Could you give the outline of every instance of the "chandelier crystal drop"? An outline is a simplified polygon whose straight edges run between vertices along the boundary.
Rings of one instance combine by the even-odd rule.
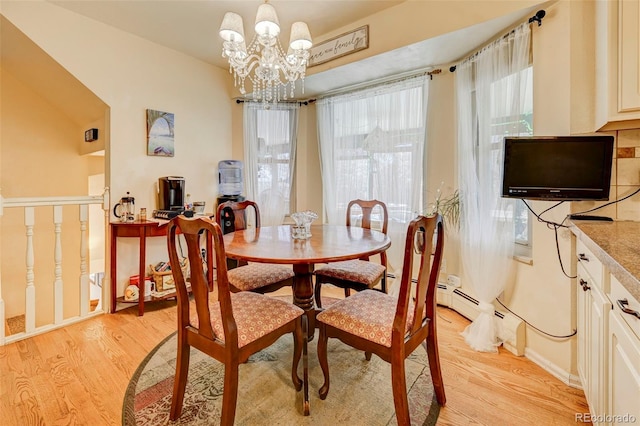
[[[253,99],[267,103],[275,103],[295,96],[296,81],[301,80],[303,94],[304,92],[304,78],[312,44],[312,40],[307,24],[303,22],[296,22],[292,25],[289,45],[286,53],[279,41],[280,27],[276,11],[267,0],[258,9],[255,22],[255,34],[248,46],[246,42],[242,17],[234,12],[226,12],[219,30],[220,37],[224,40],[222,56],[228,59],[230,66],[230,73],[234,73],[234,82],[242,94],[246,95],[245,80],[251,81]]]

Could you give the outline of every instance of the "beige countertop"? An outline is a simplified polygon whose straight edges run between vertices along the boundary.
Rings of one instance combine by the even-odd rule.
[[[640,301],[640,222],[630,221],[601,222],[597,221],[577,221],[572,221],[571,231],[590,249],[620,282],[636,299]]]

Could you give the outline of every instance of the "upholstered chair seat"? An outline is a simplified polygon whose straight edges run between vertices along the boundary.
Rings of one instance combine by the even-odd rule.
[[[386,270],[384,266],[375,262],[359,260],[349,260],[351,261],[334,262],[316,269],[316,274],[347,281],[358,282],[370,288],[380,281]]]
[[[232,269],[228,271],[228,275],[229,283],[236,289],[240,291],[255,291],[267,286],[281,282],[286,280],[293,279],[294,273],[291,267],[276,264],[250,263],[247,265]]]
[[[238,332],[238,348],[255,341],[301,316],[304,313],[302,309],[283,300],[263,296],[257,293],[247,292],[230,294],[232,309]],[[212,327],[217,339],[223,343],[225,342],[221,310],[219,301],[209,298],[209,306]],[[194,301],[190,310],[190,321],[194,328],[200,328],[199,320]]]
[[[327,309],[317,315],[317,320],[341,330],[387,347],[391,347],[392,324],[396,314],[397,301],[395,297],[373,290],[365,290],[350,296],[349,303],[343,303],[346,299],[336,302]],[[413,321],[413,309],[409,309],[405,329],[408,333]]]
[[[264,294],[276,291],[283,287],[292,286],[295,275],[291,266],[273,264],[240,262],[233,259],[227,259],[228,279],[231,292],[251,291]],[[260,209],[255,201],[245,200],[240,202],[228,201],[220,204],[217,209],[216,219],[224,234],[237,231],[246,230],[249,218],[248,214],[252,209],[256,228],[259,228],[261,224]]]

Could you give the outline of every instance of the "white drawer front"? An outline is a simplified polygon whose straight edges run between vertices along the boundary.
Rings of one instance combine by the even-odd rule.
[[[603,267],[601,261],[597,259],[595,255],[586,247],[582,241],[578,240],[576,243],[576,252],[578,265],[582,265],[594,281],[594,284],[597,285],[601,288],[603,288]]]
[[[611,276],[611,285],[610,296],[614,309],[629,326],[636,336],[640,339],[640,318],[637,316],[640,315],[640,302],[633,297],[614,276]],[[629,312],[624,312],[625,309]]]

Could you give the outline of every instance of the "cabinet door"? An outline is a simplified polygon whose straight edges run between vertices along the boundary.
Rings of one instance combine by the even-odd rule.
[[[608,412],[612,424],[634,424],[640,421],[640,340],[633,334],[628,326],[621,317],[618,311],[614,310],[610,312],[609,331],[609,375],[610,379],[608,393]]]
[[[595,19],[596,93],[595,112],[596,128],[614,129],[635,128],[636,124],[627,120],[640,120],[640,0],[595,0]]]
[[[577,365],[578,373],[582,383],[583,390],[585,395],[589,395],[589,386],[590,382],[588,374],[589,372],[589,345],[590,326],[589,322],[590,302],[590,296],[588,292],[588,278],[586,279],[579,271],[577,279],[578,280],[577,295]]]
[[[640,1],[636,0],[624,0],[618,2],[618,79],[618,112],[637,112],[640,108],[640,80],[639,76],[640,42]]]
[[[602,415],[606,414],[607,402],[607,381],[608,373],[607,369],[608,357],[607,345],[609,316],[612,306],[609,300],[597,286],[591,286],[588,297],[590,303],[588,316],[590,334],[587,338],[588,340],[589,362],[588,366],[590,382],[588,398],[591,414]],[[600,424],[594,420],[593,424]]]

